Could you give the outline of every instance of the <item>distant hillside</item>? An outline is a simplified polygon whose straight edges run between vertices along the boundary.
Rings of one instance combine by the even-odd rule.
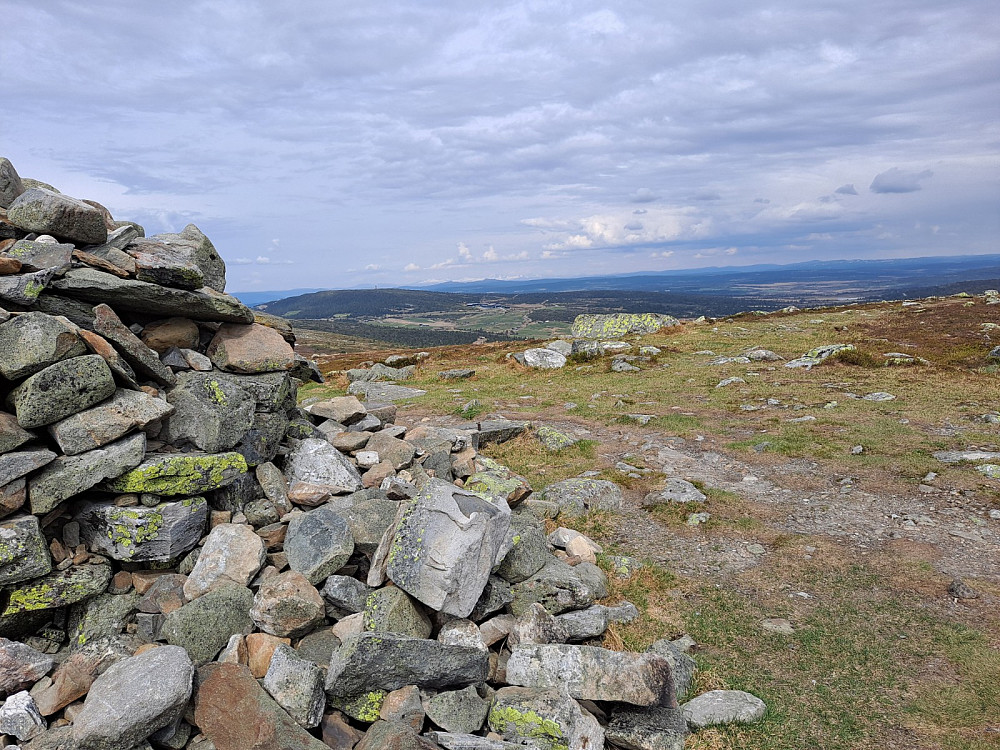
[[[228,292],[237,298],[246,305],[253,306],[293,296],[311,293],[321,291],[321,289],[313,288],[302,288],[280,291],[260,291],[238,292]]]
[[[363,290],[332,290],[294,296],[258,305],[258,309],[265,310],[271,314],[292,318],[310,319],[331,317],[336,315],[377,316],[397,314],[423,313],[451,309],[457,305],[480,301],[481,294],[451,294],[439,292],[402,289],[367,289]]]

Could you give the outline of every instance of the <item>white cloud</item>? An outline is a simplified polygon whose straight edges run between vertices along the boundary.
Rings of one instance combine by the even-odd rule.
[[[439,262],[428,267],[430,271],[431,270],[437,270],[451,266],[456,264],[454,258],[448,258],[443,261]]]
[[[471,252],[465,243],[459,242],[458,245],[458,254],[462,261],[466,262],[471,261],[472,257],[472,253]]]
[[[876,175],[869,189],[874,193],[907,193],[921,190],[920,182],[933,176],[933,172],[926,170],[918,172],[910,172],[894,167]]]
[[[485,262],[495,262],[499,260],[499,256],[494,247],[491,244],[486,251],[485,250],[482,257]]]
[[[404,272],[413,272],[421,270],[420,266],[416,264],[411,262],[403,268]]]
[[[378,264],[373,263],[371,264],[367,264],[364,268],[365,271],[375,271],[380,269],[382,267]]]

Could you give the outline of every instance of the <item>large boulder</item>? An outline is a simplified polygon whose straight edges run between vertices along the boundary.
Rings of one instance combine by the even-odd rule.
[[[526,744],[544,750],[560,750],[604,747],[604,732],[594,716],[585,710],[563,691],[556,689],[542,689],[518,687],[505,687],[496,692],[488,714],[489,728],[503,737],[519,746]]]
[[[154,506],[140,505],[122,508],[111,501],[82,503],[74,517],[80,524],[81,537],[91,550],[118,560],[137,562],[170,562],[197,545],[204,532],[208,517],[208,505],[204,497],[193,497],[173,502],[162,502]]]
[[[174,409],[174,413],[166,423],[164,437],[176,446],[189,442],[201,450],[212,453],[230,450],[244,437],[253,424],[255,403],[252,397],[236,383],[207,372],[186,372],[178,374],[176,385],[167,391],[167,399]]]
[[[137,428],[142,428],[155,421],[163,418],[174,412],[174,407],[162,399],[153,397],[142,391],[118,389],[110,399],[94,407],[77,413],[49,426],[48,430],[65,455],[74,455],[98,448],[122,437]]]
[[[533,498],[526,502],[527,507],[535,507],[535,503],[553,504],[558,507],[558,514],[566,516],[579,516],[591,510],[617,510],[622,507],[623,499],[622,490],[612,481],[588,478],[570,478],[547,486]]]
[[[532,348],[527,350],[523,353],[524,363],[527,366],[536,369],[558,369],[564,367],[567,361],[566,356],[556,351],[546,348]]]
[[[36,516],[26,516],[0,522],[0,586],[6,586],[47,574],[52,570],[52,564],[47,544]]]
[[[505,542],[511,514],[505,503],[494,505],[471,493],[465,492],[442,480],[432,479],[416,497],[401,503],[393,534],[386,536],[376,555],[376,561],[385,560],[385,574],[399,587],[434,610],[460,617],[467,617],[476,605]]]
[[[166,233],[155,235],[149,238],[163,243],[183,254],[198,268],[204,279],[204,285],[218,292],[224,292],[226,284],[226,270],[224,262],[207,236],[195,224],[189,224],[179,233]]]
[[[297,493],[313,491],[330,494],[339,494],[353,492],[362,488],[361,476],[356,467],[338,450],[325,440],[314,438],[308,438],[299,442],[286,459],[285,473],[288,480],[290,496],[294,499]]]
[[[207,352],[216,367],[228,371],[247,374],[289,370],[294,366],[294,352],[290,344],[274,329],[257,324],[246,325],[234,324],[224,324],[218,331],[210,343]]]
[[[139,466],[103,484],[104,488],[115,492],[147,493],[168,496],[194,496],[229,485],[248,472],[248,467],[243,455],[233,452],[217,454],[190,453],[186,454],[150,454]]]
[[[10,223],[24,231],[50,235],[84,245],[103,243],[107,237],[107,231],[102,213],[97,209],[79,200],[41,188],[30,188],[13,200],[7,210],[7,218]]]
[[[265,548],[262,540],[249,525],[224,523],[214,527],[208,536],[195,565],[184,586],[184,592],[188,599],[194,599],[207,593],[219,579],[235,582],[243,586],[248,585],[263,565],[265,558]]]
[[[284,542],[284,550],[291,570],[302,573],[312,586],[318,584],[344,566],[354,550],[354,541],[347,523],[331,506],[324,506],[312,511],[294,516],[289,522]]]
[[[595,314],[580,315],[573,321],[572,332],[573,338],[596,339],[618,338],[630,334],[654,333],[662,328],[678,325],[680,321],[668,315],[652,313],[618,313],[605,315]]]
[[[117,662],[93,682],[83,707],[73,720],[73,739],[82,750],[129,750],[162,729],[174,726],[180,719],[191,696],[194,670],[191,660],[184,649],[174,646],[164,646]]]

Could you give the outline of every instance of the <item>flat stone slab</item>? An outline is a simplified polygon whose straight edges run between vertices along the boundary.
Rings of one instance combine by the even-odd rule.
[[[155,398],[141,391],[119,389],[108,401],[73,415],[50,426],[49,431],[65,455],[76,455],[102,446],[120,438],[134,429],[146,426],[173,413],[174,407],[162,399]]]
[[[50,573],[44,576],[30,580],[14,587],[6,589],[10,596],[6,609],[0,615],[0,624],[5,619],[17,613],[56,609],[80,602],[104,592],[111,579],[111,567],[107,565],[85,564]]]
[[[758,698],[747,692],[732,690],[713,690],[698,696],[682,706],[683,715],[691,729],[696,730],[710,726],[733,723],[748,723],[761,719],[766,711],[766,705]]]
[[[18,451],[0,454],[0,486],[4,486],[15,480],[43,467],[56,459],[57,454],[51,451],[44,449],[40,450]]]
[[[934,458],[944,463],[955,464],[965,462],[979,462],[1000,460],[1000,452],[984,451],[940,451],[933,454]]]
[[[116,506],[113,502],[83,504],[74,517],[80,524],[81,537],[91,550],[118,560],[138,562],[168,562],[194,547],[202,536],[208,519],[208,505],[204,497],[194,497],[174,502],[164,502],[152,507],[142,505],[127,507]]]
[[[52,284],[52,288],[67,296],[95,303],[106,302],[116,309],[149,315],[182,316],[198,320],[225,322],[253,323],[253,312],[235,298],[224,294],[211,292],[207,287],[197,291],[190,291],[165,287],[143,281],[124,279],[92,269],[73,269]]]
[[[16,258],[21,264],[21,272],[33,272],[53,269],[56,273],[63,272],[70,267],[74,246],[70,244],[24,240],[20,240],[5,252],[6,256]]]
[[[97,485],[103,480],[115,478],[139,465],[145,456],[146,438],[145,433],[138,433],[113,443],[75,456],[60,456],[28,480],[28,493],[32,514],[46,514],[62,502]]]
[[[157,354],[143,343],[129,328],[125,326],[111,307],[105,304],[98,304],[93,308],[94,316],[93,331],[114,345],[121,355],[135,371],[148,377],[163,386],[172,386],[176,380],[173,372],[161,362]]]
[[[248,467],[243,456],[235,451],[218,454],[191,453],[183,454],[151,454],[138,466],[114,479],[104,482],[103,487],[111,491],[131,493],[147,493],[168,496],[193,496],[226,486],[248,471]]]
[[[666,706],[676,705],[670,665],[663,657],[651,652],[640,653],[620,652],[595,647],[564,644],[540,644],[515,647],[507,665],[507,683],[527,687],[566,689],[576,699],[623,702],[643,706],[659,705]]]
[[[578,315],[574,321],[571,333],[574,338],[601,339],[615,338],[631,334],[653,333],[664,327],[679,325],[679,320],[668,315],[652,313],[619,313],[603,315],[597,314]]]
[[[383,382],[359,382],[350,383],[347,393],[353,395],[363,395],[368,401],[384,401],[395,402],[415,398],[426,395],[427,391]]]
[[[377,690],[395,690],[407,685],[437,689],[454,686],[462,687],[486,681],[489,670],[488,653],[475,647],[447,645],[434,640],[412,638],[390,633],[369,633],[349,636],[331,656],[326,683],[326,692],[329,698],[349,698]]]

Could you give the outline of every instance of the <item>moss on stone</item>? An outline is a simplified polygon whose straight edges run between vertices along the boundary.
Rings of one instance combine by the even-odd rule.
[[[201,455],[181,454],[147,462],[107,483],[108,488],[115,491],[131,493],[148,493],[168,496],[179,495],[194,495],[200,492],[224,486],[237,475],[247,472],[248,466],[244,457],[235,451],[221,454],[207,454]]]
[[[565,741],[566,735],[558,723],[550,719],[545,719],[532,710],[521,711],[511,706],[494,706],[489,713],[489,724],[492,729],[509,737],[508,730],[513,727],[512,733],[519,739],[528,739],[539,740],[548,744],[550,750],[568,750],[568,745]]]

